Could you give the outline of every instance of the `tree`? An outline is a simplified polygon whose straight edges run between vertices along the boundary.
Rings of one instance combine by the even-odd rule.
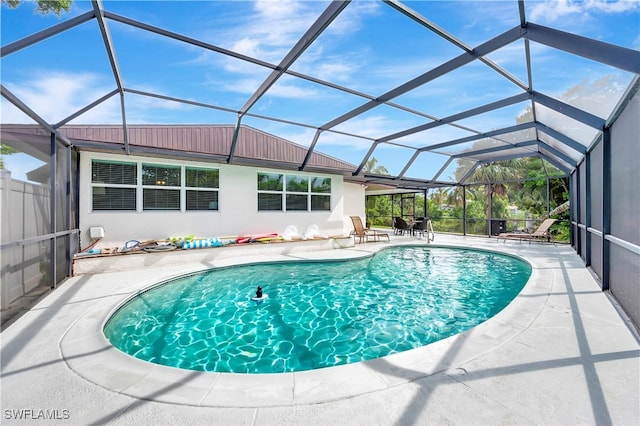
[[[379,164],[378,165],[378,161],[376,157],[372,157],[365,163],[364,170],[366,172],[374,174],[386,175],[390,174],[388,170],[383,165]]]
[[[388,226],[387,219],[391,220],[391,217],[393,208],[391,200],[391,196],[387,195],[382,196],[367,196],[366,212],[367,222],[371,221],[371,225]],[[376,157],[371,157],[365,164],[364,169],[363,167],[364,172],[383,175],[389,175],[388,170],[383,166],[379,164]]]
[[[7,155],[13,154],[18,152],[17,150],[9,146],[4,144],[0,144],[0,169],[4,169],[4,163],[3,158],[6,154]]]
[[[389,221],[386,219],[391,217],[392,208],[391,203],[391,195],[371,195],[367,196],[366,209],[366,213],[367,221],[371,222],[372,225],[381,226],[389,226]]]
[[[448,196],[448,189],[443,187],[440,187],[431,192],[429,199],[439,208],[437,209],[439,209],[441,205],[446,204],[446,203]]]
[[[36,11],[41,14],[44,15],[51,13],[55,13],[59,17],[63,12],[69,12],[73,0],[36,0]],[[1,0],[1,4],[6,4],[10,8],[16,8],[22,4],[25,0]]]
[[[483,164],[477,168],[471,176],[471,180],[484,184],[485,189],[486,199],[486,209],[485,214],[487,221],[487,232],[489,236],[491,232],[491,219],[493,216],[493,207],[492,203],[494,195],[507,196],[507,186],[502,182],[514,180],[519,181],[524,179],[526,172],[526,161],[523,159],[515,159],[513,160],[506,160],[493,163],[489,163]]]
[[[530,212],[534,215],[540,217],[547,213],[547,176],[559,176],[563,174],[554,167],[544,162],[539,158],[530,158],[527,163],[527,176],[528,180],[522,185],[522,190],[518,192],[516,198],[519,205]],[[556,207],[568,200],[568,184],[566,178],[553,178],[549,180],[549,206],[552,208]]]

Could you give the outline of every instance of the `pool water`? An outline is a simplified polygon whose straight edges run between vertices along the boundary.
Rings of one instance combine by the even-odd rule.
[[[103,332],[114,346],[126,353],[149,362],[191,370],[244,373],[276,373],[308,370],[368,360],[426,345],[476,326],[502,310],[522,289],[532,272],[529,264],[513,257],[477,250],[414,246],[386,248],[369,258],[343,261],[291,262],[246,265],[215,269],[174,279],[148,290],[125,303],[107,322]],[[268,298],[257,302],[251,299],[259,285]]]

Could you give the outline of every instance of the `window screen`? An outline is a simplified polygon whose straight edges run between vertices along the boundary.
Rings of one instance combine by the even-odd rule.
[[[93,188],[92,206],[93,210],[136,210],[136,188],[97,187]]]
[[[166,166],[143,164],[142,167],[142,185],[169,186],[181,186],[181,167],[177,166]]]
[[[91,189],[92,193],[92,209],[95,211],[132,210],[136,211],[136,195],[137,167],[136,163],[115,162],[100,160],[92,160],[92,185]]]
[[[300,211],[307,211],[308,209],[307,203],[308,199],[308,195],[287,194],[286,200],[287,200],[286,210],[289,211],[295,210]]]
[[[123,185],[135,185],[137,178],[137,164],[133,163],[125,163],[93,160],[92,165],[92,183],[112,184]]]
[[[215,189],[219,188],[219,171],[214,169],[205,169],[186,167],[185,170],[186,182],[186,186],[192,188],[206,188]]]
[[[218,191],[204,191],[186,190],[186,210],[218,210]]]
[[[171,189],[143,189],[143,210],[180,210],[180,191]]]
[[[311,195],[311,211],[331,211],[330,204],[330,196],[326,195]]]
[[[258,211],[269,211],[282,210],[282,194],[262,193],[258,193]]]

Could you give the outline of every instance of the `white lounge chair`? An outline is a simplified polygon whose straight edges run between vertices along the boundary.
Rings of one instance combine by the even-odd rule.
[[[508,239],[528,240],[530,244],[531,240],[542,240],[550,238],[549,229],[556,219],[545,219],[542,223],[533,233],[502,233],[498,235],[497,239],[498,243],[501,238],[504,239],[504,243]]]

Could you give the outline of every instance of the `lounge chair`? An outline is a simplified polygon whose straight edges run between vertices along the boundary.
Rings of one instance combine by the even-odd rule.
[[[549,229],[556,219],[545,219],[542,223],[533,233],[502,233],[498,235],[497,239],[498,243],[501,238],[505,240],[504,243],[508,239],[528,240],[530,244],[531,240],[538,240],[542,241],[550,238]]]
[[[350,235],[353,235],[354,239],[359,238],[359,243],[366,242],[371,238],[373,238],[373,241],[380,241],[380,237],[386,237],[390,241],[388,234],[369,229],[364,226],[360,217],[358,216],[350,216],[353,224],[354,228]]]

